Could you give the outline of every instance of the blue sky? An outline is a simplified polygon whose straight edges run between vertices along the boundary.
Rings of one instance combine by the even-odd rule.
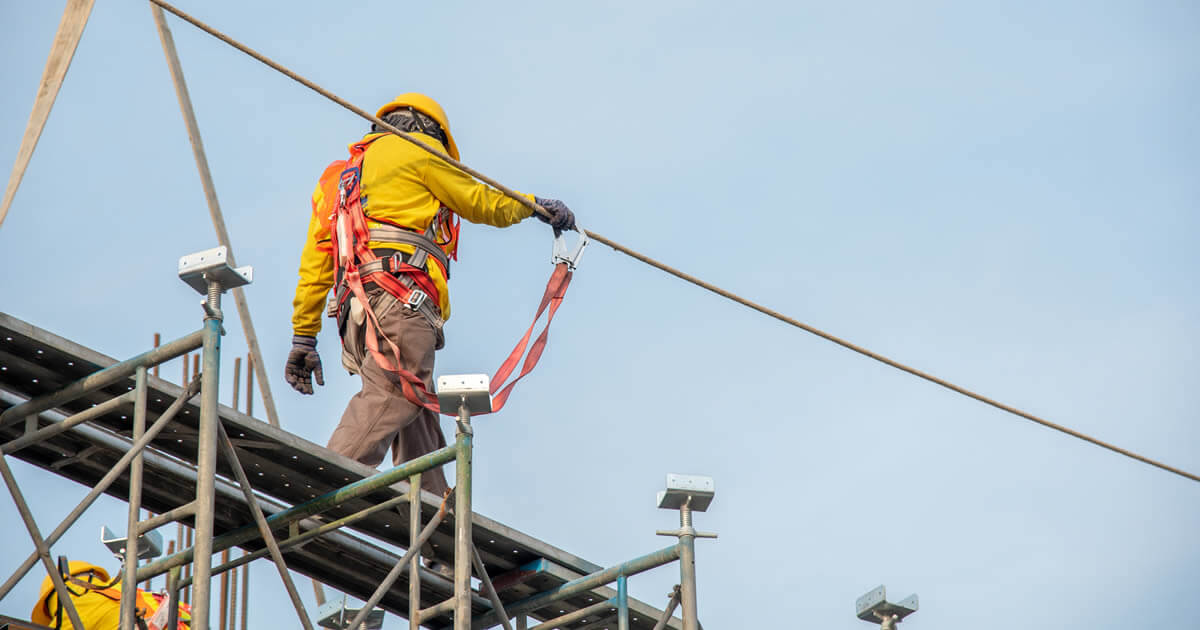
[[[568,201],[586,227],[826,330],[1042,416],[1192,471],[1200,470],[1198,403],[1200,168],[1200,11],[1189,2],[915,3],[487,3],[207,3],[181,0],[181,7],[368,110],[404,91],[423,91],[443,101],[465,162],[517,189]],[[696,524],[722,537],[698,543],[700,611],[706,627],[858,627],[853,599],[881,582],[896,596],[919,593],[923,607],[906,628],[1173,627],[1200,576],[1200,486],[1043,429],[905,375],[720,299],[600,246],[592,246],[559,314],[546,356],[500,414],[477,422],[477,510],[598,563],[611,564],[663,546],[653,532],[674,522],[652,502],[666,472],[704,473],[716,477],[718,498]],[[1,310],[118,358],[144,350],[155,331],[172,338],[198,326],[197,297],[174,276],[177,257],[216,243],[151,16],[145,3],[99,1],[0,239]],[[250,300],[285,428],[323,445],[356,384],[336,367],[337,336],[321,333],[328,383],[314,398],[293,394],[282,380],[292,293],[314,179],[366,126],[353,115],[174,18],[170,19],[239,263],[256,267]],[[532,221],[507,230],[468,226],[451,289],[455,307],[437,373],[492,372],[524,329],[550,272],[548,230]],[[0,156],[15,157],[62,2],[0,5],[0,43],[6,88],[0,95]],[[86,490],[17,463],[17,474],[49,529]],[[56,552],[104,559],[95,531],[124,520],[118,502],[100,501]],[[288,605],[278,578],[266,564],[254,568],[258,628]],[[7,573],[27,552],[18,518],[0,507],[0,572]],[[633,595],[659,604],[677,577],[665,568],[630,580]],[[27,616],[40,575],[0,602],[0,614]],[[225,371],[244,346],[231,310]]]

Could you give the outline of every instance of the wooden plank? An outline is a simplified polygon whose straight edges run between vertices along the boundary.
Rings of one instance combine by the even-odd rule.
[[[89,17],[94,0],[68,0],[47,60],[36,97],[6,189],[3,200],[0,204],[0,225],[4,221],[53,106]]]
[[[215,187],[204,149],[198,125],[172,35],[160,6],[152,5],[151,9],[187,129],[211,217],[220,244],[227,248],[228,263],[236,268],[234,252],[216,194]],[[258,378],[258,386],[267,414],[269,423],[273,426],[280,426],[265,364],[243,288],[239,287],[232,290],[239,318],[252,359],[250,367]],[[253,392],[247,390],[247,397],[252,400]]]

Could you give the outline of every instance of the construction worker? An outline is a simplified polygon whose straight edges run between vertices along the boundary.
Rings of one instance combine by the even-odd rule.
[[[441,325],[451,315],[447,287],[450,260],[457,257],[458,218],[504,228],[533,215],[527,207],[476,180],[435,155],[373,124],[369,133],[351,147],[351,161],[330,164],[313,193],[313,212],[302,254],[293,313],[293,343],[285,369],[287,382],[301,394],[313,394],[312,381],[324,385],[321,361],[316,346],[327,294],[337,284],[329,311],[337,313],[343,348],[343,366],[361,376],[362,389],[350,400],[327,445],[331,450],[371,466],[378,466],[390,446],[394,465],[447,445],[435,413],[405,398],[400,375],[380,364],[367,347],[391,348],[400,365],[432,391],[434,352],[445,344]],[[357,188],[342,206],[349,213],[360,204],[369,232],[369,251],[379,258],[371,269],[391,274],[387,282],[361,282],[369,304],[361,304],[347,284],[347,270],[334,262],[338,245],[347,248],[348,229],[336,229],[340,195],[348,189],[342,177],[357,178]],[[409,92],[378,109],[378,118],[459,160],[459,151],[442,106],[425,95]],[[574,229],[574,215],[562,201],[525,195],[552,214],[552,219],[536,215],[557,230]],[[441,468],[422,474],[422,487],[439,495],[448,488]],[[369,264],[337,255],[367,278]],[[406,283],[395,296],[379,284],[394,284],[393,277]],[[336,232],[337,243],[331,242],[331,231]]]
[[[66,557],[60,557],[58,568],[75,609],[86,630],[119,630],[120,604],[123,581],[119,575],[117,580],[111,580],[107,571],[98,565],[82,561],[66,561]],[[67,630],[76,630],[70,620],[64,604],[60,604],[51,577],[43,578],[37,600],[31,614],[31,621],[39,625]],[[166,595],[137,589],[135,609],[138,617],[134,625],[139,628],[164,628],[167,623],[170,609],[162,605],[169,603]],[[187,630],[190,626],[190,605],[178,603],[179,621],[176,630]],[[21,624],[12,627],[26,627]]]

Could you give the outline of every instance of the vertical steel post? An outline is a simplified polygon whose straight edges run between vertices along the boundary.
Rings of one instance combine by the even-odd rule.
[[[138,524],[140,516],[144,458],[143,451],[139,451],[130,463],[128,501],[127,533],[124,563],[124,582],[130,588],[123,588],[120,604],[120,629],[125,630],[133,630],[135,621],[136,590],[136,575],[138,560]],[[147,395],[147,371],[145,367],[138,367],[135,374],[135,406],[133,419],[132,438],[135,443],[142,437],[145,431]]]
[[[144,591],[151,592],[152,590],[152,578],[148,578],[143,582],[142,587]],[[154,518],[154,513],[147,509],[146,514],[146,519]]]
[[[181,567],[175,567],[169,570],[166,580],[167,584],[167,591],[169,611],[168,621],[165,627],[172,630],[178,629],[178,622],[180,599],[180,590],[178,587],[181,571]]]
[[[249,580],[249,565],[248,563],[242,567],[242,579],[241,608],[241,625],[240,630],[247,630],[248,626],[248,602]],[[168,626],[173,630],[175,626]]]
[[[155,348],[159,347],[161,343],[161,334],[156,332],[153,337],[153,343]],[[155,378],[159,378],[160,370],[159,365],[157,362],[153,367],[151,373]],[[145,583],[145,590],[149,591],[152,590],[152,580],[148,579]]]
[[[617,596],[618,630],[629,630],[629,615],[628,592],[627,577],[623,574],[618,576],[617,581]]]
[[[184,526],[185,541],[181,547],[180,552],[184,549],[191,549],[193,545],[193,538],[194,530],[190,527]],[[192,588],[189,581],[189,586],[184,588],[182,596],[184,602],[190,605],[192,602]],[[191,577],[194,566],[193,562],[183,566],[183,577],[187,578]]]
[[[220,582],[220,593],[219,622],[218,626],[219,630],[228,630],[229,580],[230,572],[226,571],[221,573]],[[221,563],[228,563],[230,558],[230,552],[228,548],[221,552]]]
[[[320,582],[313,578],[311,582],[314,594],[318,607],[325,605],[326,601],[324,590]]]
[[[218,282],[209,279],[204,326],[203,367],[201,374],[201,407],[199,427],[197,463],[198,468],[193,590],[192,613],[192,627],[202,629],[209,628],[210,598],[216,464],[220,351],[220,338],[222,330],[222,318],[220,307],[222,288]]]
[[[454,584],[455,597],[454,630],[471,630],[471,591],[472,539],[471,474],[473,431],[470,424],[470,414],[465,401],[460,404],[456,435],[456,478]]]
[[[414,552],[410,561],[409,574],[409,630],[420,630],[420,613],[421,607],[419,570],[421,558],[419,549]],[[418,473],[409,479],[409,508],[410,548],[416,545],[421,527],[421,507],[420,494],[422,482],[422,474]]]
[[[254,417],[253,407],[254,397],[254,364],[253,355],[248,355],[246,363],[247,367],[246,382],[246,415],[252,418]]]
[[[516,616],[516,630],[528,630],[528,617],[523,614]]]
[[[232,406],[235,411],[240,411],[240,399],[239,401],[240,385],[241,359],[240,357],[235,357],[233,367]]]
[[[189,369],[192,361],[190,352],[182,356],[182,377],[181,386],[185,387],[191,382]],[[181,524],[183,536],[180,540],[180,550],[192,548],[193,543],[193,532],[192,528]],[[183,603],[192,604],[192,588],[189,583],[182,591],[181,595]],[[194,565],[190,564],[183,567],[182,576],[184,579],[191,577]]]
[[[237,626],[238,582],[238,570],[229,571],[230,577],[230,598],[226,605],[228,610],[229,622],[227,626],[229,630],[236,630]]]
[[[698,619],[695,565],[695,553],[694,549],[695,531],[692,525],[692,516],[689,498],[680,508],[679,562],[681,579],[680,586],[680,594],[683,624],[683,630],[699,630]]]
[[[241,621],[240,630],[248,630],[248,602],[249,580],[249,562],[241,568],[242,580],[242,590],[240,604]],[[247,355],[246,411],[246,415],[252,416],[253,383],[252,382],[253,370],[250,364],[251,355]],[[240,364],[240,356],[235,362],[234,388],[235,398],[234,408],[238,410],[237,396]],[[243,557],[248,552],[243,551]],[[237,606],[236,600],[233,606]],[[229,630],[235,630],[234,626]]]

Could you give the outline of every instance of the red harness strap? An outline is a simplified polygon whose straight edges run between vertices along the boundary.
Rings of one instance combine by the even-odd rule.
[[[435,394],[430,393],[421,379],[403,367],[398,346],[382,332],[378,319],[370,307],[363,284],[372,281],[404,304],[412,291],[391,273],[382,270],[361,275],[358,269],[361,265],[379,258],[368,246],[369,232],[361,202],[361,168],[366,148],[371,141],[357,143],[351,147],[351,157],[341,175],[336,212],[331,225],[332,247],[335,261],[344,271],[343,279],[352,294],[365,308],[365,346],[380,367],[398,376],[403,394],[410,402],[435,412],[456,415],[453,411],[442,412]],[[570,283],[572,273],[565,263],[559,263],[552,274],[531,326],[492,379],[493,411],[499,411],[504,405],[517,382],[534,369],[547,344],[549,327]],[[405,264],[392,272],[408,274],[416,286],[436,302],[438,294],[431,280],[424,270]],[[502,382],[509,377],[524,354],[535,326],[548,307],[549,311],[545,327],[531,347],[519,375],[505,386]],[[388,353],[381,350],[377,337],[386,340]]]
[[[559,263],[552,274],[533,321],[525,334],[491,379],[491,392],[493,396],[492,412],[497,412],[504,406],[515,385],[535,368],[547,344],[549,328],[556,313],[563,300],[573,274],[564,263]],[[428,391],[423,381],[415,375],[402,367],[398,347],[385,335],[380,334],[387,342],[392,354],[390,358],[380,350],[375,332],[379,329],[378,319],[370,308],[366,308],[367,328],[365,340],[367,348],[380,366],[399,377],[402,390],[406,398],[413,403],[438,413],[454,416],[456,411],[442,411],[435,395]],[[545,326],[529,350],[519,375],[505,386],[504,382],[510,376],[525,352],[538,321],[548,308],[548,313]],[[357,288],[353,282],[349,285],[359,300],[366,304],[366,296],[359,282]]]
[[[559,263],[550,277],[545,292],[534,319],[526,333],[498,370],[492,379],[490,389],[493,396],[493,411],[498,411],[503,407],[517,382],[532,371],[538,362],[547,344],[549,327],[564,297],[573,275],[566,263]],[[549,310],[545,327],[529,350],[520,374],[513,380],[501,389],[504,380],[509,377],[525,350],[534,328],[548,305]]]

